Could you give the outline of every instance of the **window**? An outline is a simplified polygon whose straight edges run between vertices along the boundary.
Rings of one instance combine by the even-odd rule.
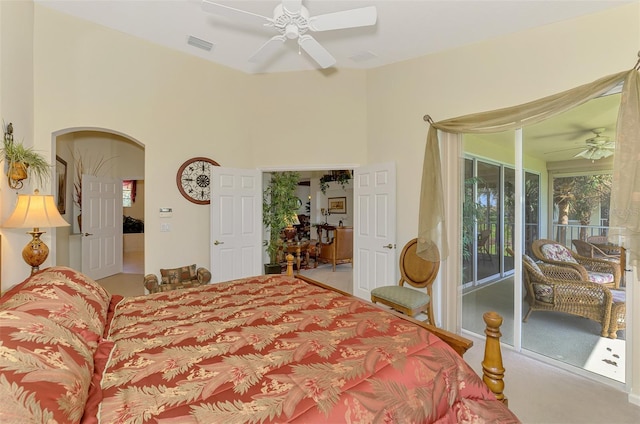
[[[135,201],[136,185],[136,180],[123,180],[123,187],[122,191],[123,197],[123,207],[132,207]]]

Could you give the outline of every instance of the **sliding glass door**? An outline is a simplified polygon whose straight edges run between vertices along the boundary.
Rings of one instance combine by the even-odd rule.
[[[464,173],[462,230],[462,329],[473,333],[483,334],[482,314],[490,309],[503,315],[502,341],[526,352],[531,352],[552,362],[558,362],[584,376],[593,373],[624,383],[625,330],[620,328],[615,338],[601,336],[605,321],[582,311],[600,300],[589,297],[568,298],[555,286],[538,283],[527,287],[525,277],[532,277],[522,259],[539,261],[532,252],[533,241],[548,238],[572,251],[576,240],[586,241],[590,237],[606,235],[608,231],[608,204],[612,181],[613,161],[609,150],[597,157],[583,157],[598,146],[607,146],[615,128],[619,98],[591,100],[585,111],[579,108],[539,124],[508,134],[464,135]],[[602,128],[590,130],[587,122],[601,122]],[[554,307],[562,302],[572,303],[568,308]],[[624,285],[613,295],[623,296]],[[596,145],[592,133],[596,133],[600,144]],[[572,285],[580,285],[582,281],[573,281]]]

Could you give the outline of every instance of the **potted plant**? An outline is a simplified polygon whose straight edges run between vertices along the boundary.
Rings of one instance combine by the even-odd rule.
[[[40,154],[35,151],[31,148],[25,147],[22,143],[14,141],[13,132],[13,125],[10,123],[3,128],[4,134],[3,146],[0,149],[0,161],[3,160],[7,163],[7,175],[10,188],[15,189],[22,189],[24,180],[30,177],[35,177],[40,184],[40,187],[44,186],[50,176],[50,166],[47,160]]]
[[[291,218],[298,211],[298,199],[296,195],[296,190],[300,177],[298,172],[286,171],[284,172],[273,172],[268,185],[263,194],[263,223],[269,232],[269,240],[265,241],[266,249],[270,260],[269,264],[265,264],[265,274],[280,273],[280,265],[278,262],[278,252],[282,242],[280,235],[282,231],[290,222]]]
[[[332,171],[331,174],[326,174],[321,177],[319,182],[322,193],[325,194],[330,182],[336,182],[340,184],[343,190],[345,189],[351,179],[351,171],[345,170],[339,171]]]

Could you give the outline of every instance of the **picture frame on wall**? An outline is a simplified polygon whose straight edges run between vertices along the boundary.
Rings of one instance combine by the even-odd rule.
[[[56,172],[57,194],[57,206],[58,212],[63,216],[66,212],[66,192],[67,170],[67,162],[58,156],[56,156]]]
[[[347,214],[347,208],[346,197],[329,197],[328,200],[328,209],[331,214]]]

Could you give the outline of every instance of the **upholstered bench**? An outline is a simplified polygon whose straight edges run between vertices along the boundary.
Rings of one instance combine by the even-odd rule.
[[[161,280],[154,274],[147,274],[144,278],[144,286],[150,293],[163,292],[179,289],[183,289],[195,287],[209,283],[211,279],[211,274],[205,267],[196,268],[195,264],[172,269],[161,269]]]

